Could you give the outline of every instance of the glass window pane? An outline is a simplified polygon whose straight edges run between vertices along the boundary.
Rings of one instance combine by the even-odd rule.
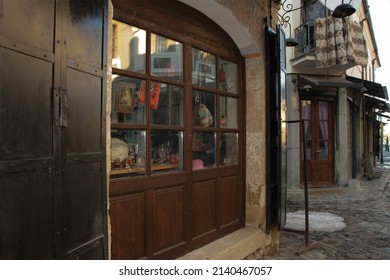
[[[206,168],[215,167],[215,144],[216,134],[213,132],[193,132],[192,149],[192,169],[195,170]]]
[[[226,92],[237,94],[237,76],[238,78],[237,69],[238,69],[237,64],[220,58],[219,63],[219,89]]]
[[[130,71],[139,72],[145,73],[146,57],[146,31],[136,27],[114,20],[113,23],[113,32],[112,63],[112,67],[126,70]]]
[[[319,160],[327,160],[328,158],[328,141],[319,141],[319,151],[318,149],[319,156],[318,154]]]
[[[158,173],[163,173],[176,171],[183,170],[183,132],[171,131],[156,130],[152,130],[151,140],[152,150],[151,157],[152,164],[151,168],[153,172],[153,174]]]
[[[328,122],[326,121],[320,121],[319,124],[319,139],[322,140],[328,140],[329,136],[328,126]]]
[[[312,150],[312,142],[310,141],[306,141],[306,158],[307,160],[311,160],[312,156],[311,158]],[[302,157],[302,161],[304,158],[304,147],[302,147],[301,151],[302,155],[301,155]]]
[[[193,93],[192,103],[193,105],[193,126],[208,127],[215,127],[215,121],[214,121],[216,110],[216,98],[214,94],[194,90]]]
[[[180,43],[162,36],[151,34],[151,70],[152,74],[160,77],[164,77],[171,78],[178,81],[182,81],[183,77],[183,45]]]
[[[131,176],[137,176],[145,174],[145,165],[146,149],[145,145],[146,141],[146,132],[143,130],[127,130],[111,129],[111,177],[113,178]]]
[[[195,85],[203,86],[207,87],[216,88],[216,57],[209,53],[193,48],[192,51],[192,83]]]
[[[238,164],[238,134],[236,133],[221,133],[220,142],[220,166],[222,166],[233,165]]]
[[[152,104],[150,113],[151,119],[151,124],[166,125],[170,125],[183,126],[183,88],[176,86],[163,83],[159,85],[159,91],[155,94],[154,99],[155,100]],[[153,95],[152,98],[153,101]]]
[[[319,106],[319,120],[322,121],[327,121],[328,119],[328,104],[329,104],[328,102],[320,101],[318,102]]]
[[[113,75],[112,86],[112,104],[111,119],[112,123],[145,124],[145,112],[142,100],[141,101],[140,93],[143,81],[141,80],[117,75]]]
[[[238,109],[237,100],[238,99],[225,96],[220,96],[220,116],[219,123],[221,128],[238,128]]]

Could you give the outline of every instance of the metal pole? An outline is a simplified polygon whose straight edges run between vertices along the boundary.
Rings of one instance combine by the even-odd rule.
[[[305,244],[307,248],[309,244],[309,221],[308,192],[307,171],[307,161],[306,146],[305,129],[304,122],[308,120],[302,119],[302,120],[284,121],[287,123],[299,123],[301,124],[302,134],[302,139],[303,145],[302,143],[303,151],[303,159],[304,165],[303,163],[304,181],[304,193],[305,213]]]
[[[384,163],[383,156],[383,131],[384,125],[383,127],[383,123],[381,120],[380,127],[380,163],[382,164]]]
[[[307,174],[307,164],[306,145],[305,132],[305,128],[304,124],[305,120],[301,120],[302,130],[303,151],[303,158],[304,164],[303,168],[304,174],[304,187],[305,207],[305,241],[306,247],[308,246],[309,242],[309,220],[308,201],[308,193]]]

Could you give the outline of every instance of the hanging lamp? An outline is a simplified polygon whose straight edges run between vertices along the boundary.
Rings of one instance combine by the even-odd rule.
[[[288,47],[294,47],[299,45],[298,41],[294,38],[292,36],[291,28],[291,24],[288,22],[284,23],[287,24],[289,27],[289,32],[290,36],[289,37],[285,39],[285,45]]]
[[[344,18],[349,16],[355,13],[356,11],[356,10],[353,6],[349,4],[345,4],[343,0],[342,0],[342,4],[338,5],[335,9],[332,14],[333,17],[338,18]]]

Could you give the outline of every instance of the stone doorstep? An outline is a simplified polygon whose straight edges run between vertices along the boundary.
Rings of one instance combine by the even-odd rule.
[[[271,241],[266,241],[271,238],[261,230],[250,228],[242,228],[230,234],[185,255],[177,259],[180,260],[239,260],[243,259],[259,249],[265,249],[266,245]]]

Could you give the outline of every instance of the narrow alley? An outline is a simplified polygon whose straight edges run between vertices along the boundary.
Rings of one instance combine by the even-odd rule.
[[[304,190],[288,190],[287,197],[287,218],[286,227],[281,233],[280,250],[279,255],[267,259],[324,260],[390,260],[390,192],[389,188],[390,170],[390,152],[384,152],[383,163],[377,162],[375,169],[378,178],[367,180],[365,176],[357,185],[343,188],[309,189],[308,194],[309,232],[305,234],[304,195]],[[300,214],[302,219],[298,220]]]

